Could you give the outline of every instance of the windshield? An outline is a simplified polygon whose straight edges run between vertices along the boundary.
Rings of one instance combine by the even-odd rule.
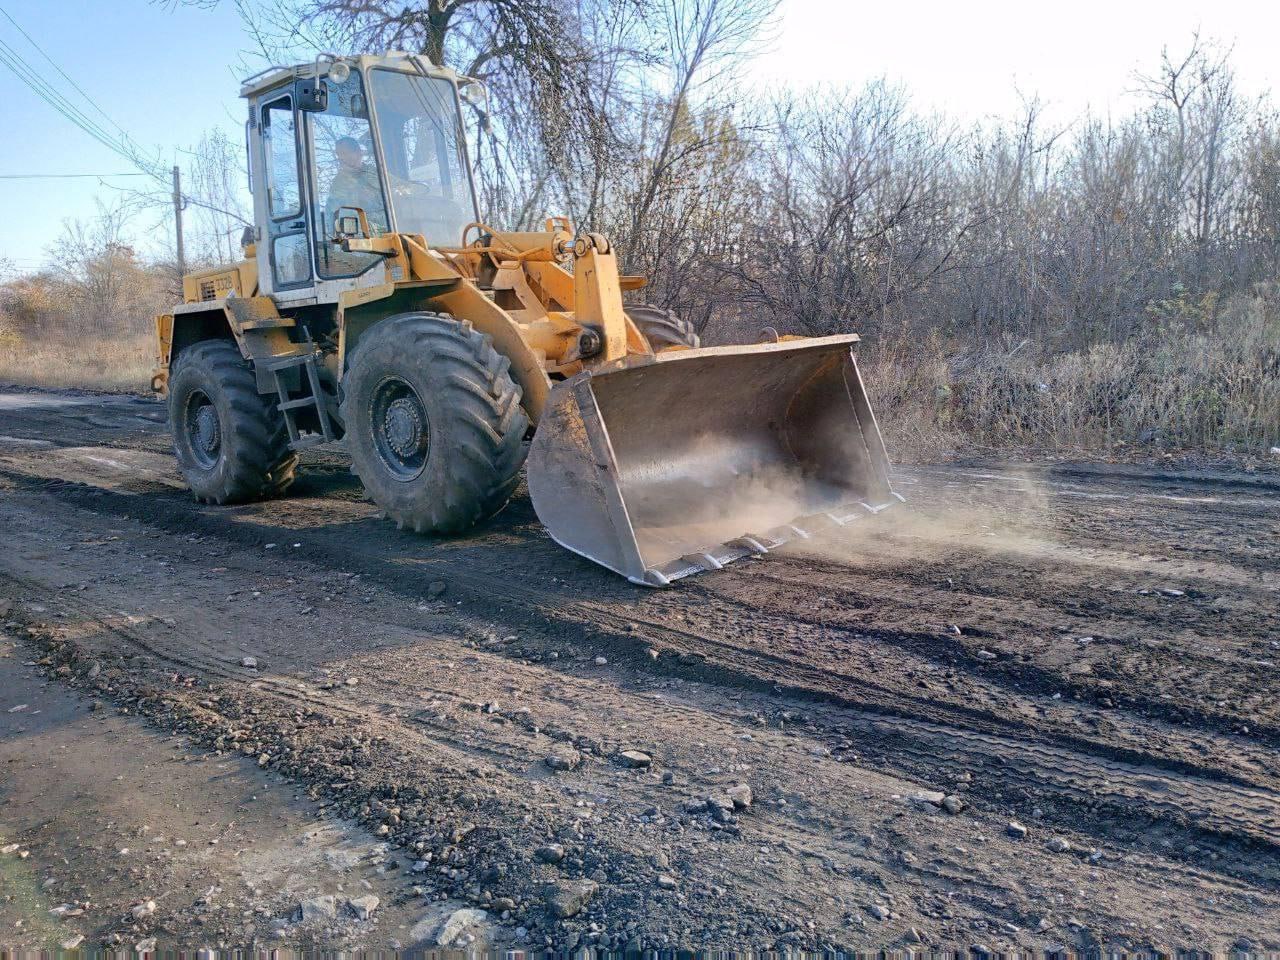
[[[446,80],[376,68],[371,73],[372,90],[397,231],[422,234],[430,244],[445,246],[460,244],[463,227],[475,219],[475,206],[466,167],[461,124],[453,84]]]

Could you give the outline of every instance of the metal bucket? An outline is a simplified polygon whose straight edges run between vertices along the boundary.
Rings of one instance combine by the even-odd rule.
[[[886,453],[853,356],[854,335],[677,351],[584,373],[554,386],[532,444],[526,468],[530,493],[539,518],[556,542],[641,584],[656,586],[840,526],[901,500],[890,488]]]

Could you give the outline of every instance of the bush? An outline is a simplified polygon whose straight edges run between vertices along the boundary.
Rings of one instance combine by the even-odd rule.
[[[0,326],[13,332],[38,333],[41,326],[53,320],[60,322],[65,321],[67,304],[65,298],[59,297],[54,281],[46,274],[36,274],[16,278],[0,286]]]
[[[912,351],[870,350],[865,375],[889,444],[898,456],[920,457],[970,444],[984,447],[1015,446],[1048,449],[1108,448],[1123,444],[1152,444],[1186,450],[1258,453],[1280,444],[1280,301],[1274,289],[1264,288],[1250,296],[1234,298],[1220,311],[1213,332],[1200,332],[1201,324],[1160,323],[1122,344],[1101,344],[1075,351],[1035,354],[1030,351],[950,352],[935,339],[914,346]]]

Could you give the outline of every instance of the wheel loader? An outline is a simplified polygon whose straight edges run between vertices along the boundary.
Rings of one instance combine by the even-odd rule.
[[[301,449],[341,439],[370,498],[400,527],[437,535],[458,534],[494,515],[509,501],[524,467],[534,510],[554,541],[642,585],[658,586],[846,524],[894,503],[885,449],[854,358],[855,334],[804,339],[769,333],[761,343],[703,348],[691,326],[670,312],[623,298],[646,285],[645,277],[619,275],[617,254],[607,238],[551,217],[542,230],[506,230],[481,222],[465,139],[464,109],[486,109],[482,84],[412,54],[321,56],[311,63],[266,69],[242,84],[255,226],[246,230],[243,262],[183,277],[183,302],[157,318],[158,360],[152,387],[166,396],[178,466],[198,500],[222,505],[282,494],[294,479]]]

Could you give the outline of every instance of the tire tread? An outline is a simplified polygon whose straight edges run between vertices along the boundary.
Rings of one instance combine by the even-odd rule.
[[[201,340],[180,354],[171,382],[177,382],[192,367],[211,382],[207,385],[222,391],[233,422],[220,425],[225,437],[235,437],[234,448],[224,448],[224,471],[214,476],[193,463],[186,463],[177,442],[179,399],[176,394],[170,397],[170,423],[180,467],[197,498],[203,502],[229,504],[246,502],[276,495],[284,491],[294,480],[299,458],[290,447],[284,418],[271,399],[258,393],[255,374],[232,340]]]
[[[471,324],[442,313],[416,312],[387,318],[365,333],[351,358],[341,412],[351,447],[352,467],[372,497],[398,527],[422,533],[459,533],[494,515],[506,504],[518,483],[525,454],[523,442],[529,423],[521,406],[522,390],[509,375],[510,361],[495,350],[490,337],[475,330]],[[365,450],[365,426],[357,427],[359,395],[363,388],[362,377],[374,378],[376,372],[365,368],[388,346],[401,357],[411,358],[421,372],[433,367],[434,382],[439,383],[439,406],[448,422],[449,450],[428,450],[427,470],[433,469],[432,458],[446,456],[447,470],[436,496],[424,496],[421,484],[385,482],[377,453],[371,446]],[[432,444],[439,442],[443,424],[429,423]]]
[[[654,351],[658,352],[675,347],[699,348],[702,344],[700,338],[691,322],[681,318],[672,311],[647,303],[627,304],[625,311],[628,316],[649,342]]]

